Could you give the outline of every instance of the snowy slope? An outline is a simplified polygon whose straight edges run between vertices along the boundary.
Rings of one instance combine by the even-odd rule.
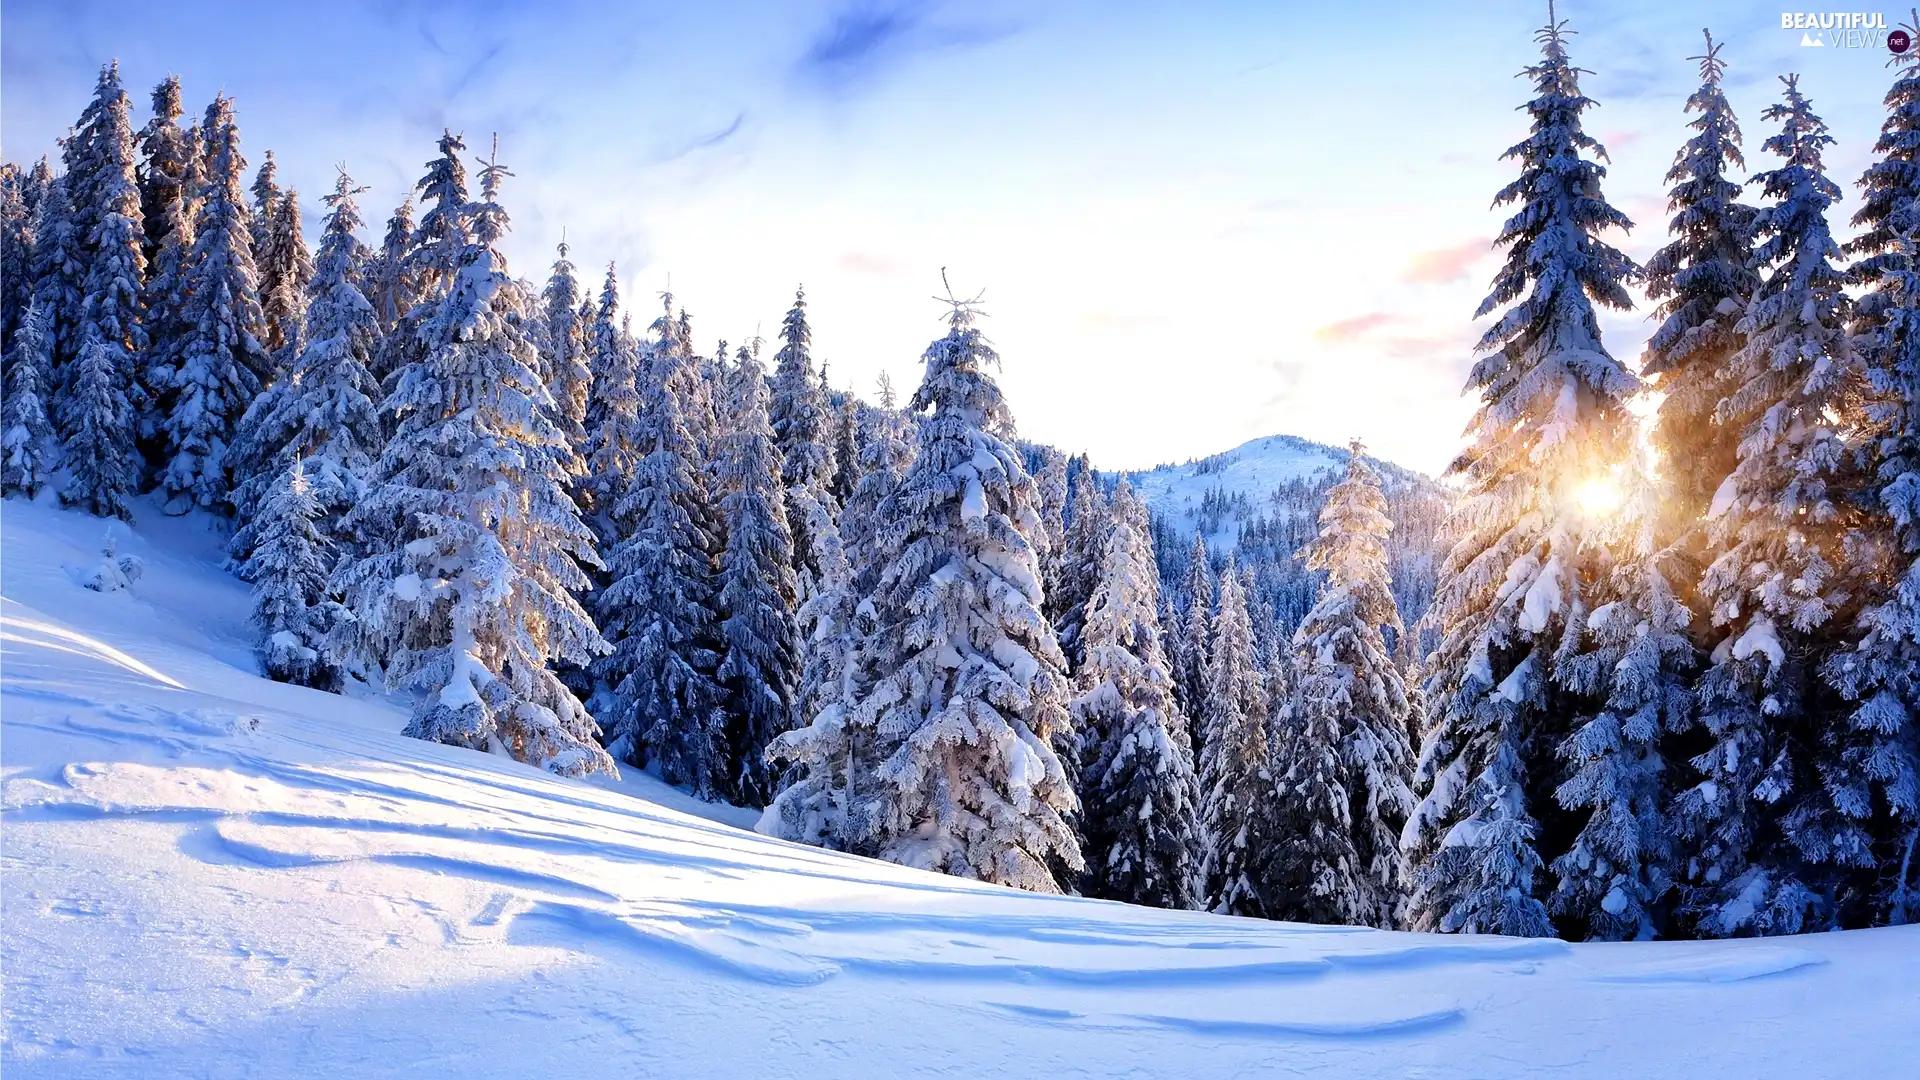
[[[1042,1076],[1800,1077],[1901,1075],[1920,1048],[1920,927],[1744,943],[1569,946],[1560,942],[1423,936],[1235,920],[1017,893],[775,842],[683,811],[687,800],[642,777],[604,788],[560,781],[508,761],[400,738],[398,709],[264,682],[252,674],[242,588],[219,572],[216,545],[194,522],[150,519],[120,548],[149,562],[131,593],[93,594],[76,583],[99,559],[100,521],[7,502],[0,556],[0,764],[4,770],[4,1072],[7,1077],[755,1077]]]
[[[1258,512],[1272,491],[1295,480],[1309,480],[1345,469],[1349,452],[1289,435],[1275,435],[1252,440],[1230,451],[1182,464],[1164,464],[1149,470],[1126,474],[1149,508],[1170,520],[1179,536],[1192,535],[1204,500],[1210,490],[1245,496]],[[1210,549],[1217,551],[1233,548],[1241,518],[1232,515],[1206,537]],[[1381,470],[1388,485],[1424,479],[1411,471],[1369,458]]]

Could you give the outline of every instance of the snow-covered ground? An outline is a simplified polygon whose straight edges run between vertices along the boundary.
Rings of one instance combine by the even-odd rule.
[[[79,584],[98,564],[102,522],[10,501],[0,522],[0,762],[4,767],[4,1033],[0,1069],[9,1079],[86,1077],[896,1077],[913,1076],[1872,1077],[1908,1075],[1920,1050],[1920,927],[1759,941],[1571,946],[1560,942],[1414,935],[1229,919],[1016,893],[772,841],[732,827],[752,814],[697,805],[644,776],[601,787],[565,782],[501,759],[401,738],[397,708],[274,684],[254,675],[244,588],[218,570],[217,543],[198,522],[147,515],[119,549],[147,562],[131,591],[97,594]]]

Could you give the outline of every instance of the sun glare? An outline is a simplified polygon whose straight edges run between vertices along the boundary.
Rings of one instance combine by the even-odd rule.
[[[1624,495],[1618,483],[1610,477],[1594,477],[1582,481],[1576,488],[1574,494],[1577,503],[1582,512],[1591,517],[1608,517],[1617,512],[1624,502]]]

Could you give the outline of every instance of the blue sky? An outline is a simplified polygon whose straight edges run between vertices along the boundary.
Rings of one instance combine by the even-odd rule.
[[[563,226],[591,288],[610,259],[645,316],[667,283],[692,312],[701,345],[775,332],[797,282],[807,283],[817,345],[835,383],[868,393],[881,370],[911,386],[923,346],[938,333],[940,267],[963,293],[981,290],[1022,433],[1127,468],[1203,455],[1279,431],[1339,443],[1358,434],[1382,455],[1429,471],[1444,467],[1471,406],[1458,396],[1478,327],[1471,317],[1493,268],[1491,195],[1513,175],[1498,155],[1525,133],[1523,66],[1545,3],[1374,5],[940,2],[450,3],[7,2],[0,24],[0,127],[10,161],[46,153],[83,106],[99,64],[116,56],[144,122],[147,87],[176,72],[196,113],[217,90],[234,95],[250,161],[270,147],[312,211],[340,162],[372,189],[362,199],[373,240],[449,125],[477,151],[499,132],[515,229],[507,248],[516,272],[541,281]],[[1778,73],[1794,70],[1839,141],[1827,160],[1850,199],[1881,119],[1885,51],[1803,47],[1772,7],[1679,0],[1604,4],[1567,0],[1586,91],[1603,104],[1587,122],[1612,153],[1607,193],[1639,226],[1618,244],[1640,259],[1664,242],[1663,175],[1681,139],[1702,25],[1726,42],[1731,94],[1757,169]],[[1644,310],[1602,321],[1614,354],[1635,359],[1649,329]]]

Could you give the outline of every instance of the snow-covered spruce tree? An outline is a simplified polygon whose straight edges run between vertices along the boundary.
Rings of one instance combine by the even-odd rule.
[[[1448,470],[1464,487],[1445,533],[1451,542],[1429,617],[1441,632],[1426,684],[1433,716],[1415,775],[1425,793],[1402,838],[1415,864],[1412,921],[1422,929],[1543,936],[1554,933],[1543,900],[1540,815],[1554,811],[1555,750],[1567,733],[1565,719],[1583,708],[1557,682],[1559,661],[1577,651],[1594,589],[1604,587],[1605,550],[1588,535],[1596,521],[1580,509],[1579,491],[1624,461],[1635,433],[1626,402],[1640,384],[1602,346],[1593,304],[1627,309],[1632,262],[1596,235],[1631,223],[1600,195],[1602,147],[1582,130],[1581,115],[1595,104],[1580,93],[1562,22],[1539,31],[1543,60],[1525,70],[1537,93],[1527,105],[1533,130],[1504,156],[1518,160],[1522,175],[1497,195],[1496,204],[1519,203],[1497,239],[1508,255],[1477,315],[1511,304],[1482,337],[1468,387],[1481,398],[1466,448]]]
[[[851,851],[926,869],[1044,892],[1060,891],[1052,865],[1077,873],[1083,864],[1064,817],[1076,804],[1054,746],[1069,725],[1062,657],[1040,607],[1039,557],[1028,539],[1041,527],[1032,482],[1009,443],[1011,416],[987,368],[998,359],[973,322],[973,307],[956,301],[948,334],[927,348],[925,377],[908,408],[923,413],[918,456],[880,511],[885,566],[869,599],[875,628],[865,650],[867,684],[847,709],[830,709],[776,742],[776,753],[807,765],[807,776],[774,801],[760,827],[799,840],[829,806],[840,823],[839,845]],[[844,765],[827,765],[829,750],[846,755]]]
[[[463,251],[472,238],[464,231],[468,228],[469,193],[465,165],[460,156],[466,148],[462,138],[445,130],[437,143],[439,154],[425,165],[426,171],[415,187],[425,209],[405,244],[396,267],[383,267],[390,277],[382,285],[407,306],[397,310],[394,323],[388,327],[376,356],[376,376],[385,381],[396,372],[419,360],[424,338],[420,323],[434,312],[459,271]],[[399,226],[408,207],[401,207],[389,229]]]
[[[0,163],[0,349],[8,348],[24,319],[33,297],[33,266],[34,220],[26,199],[27,178],[15,165]]]
[[[882,542],[887,520],[883,510],[912,463],[916,452],[915,441],[906,419],[892,407],[871,408],[863,418],[860,476],[853,494],[838,518],[841,541],[852,571],[856,599],[871,595],[887,559]],[[890,387],[882,389],[891,397]]]
[[[382,395],[369,370],[378,329],[373,307],[361,291],[359,270],[366,252],[356,233],[362,224],[354,198],[361,191],[342,170],[333,193],[324,199],[329,208],[312,284],[304,344],[288,377],[254,401],[235,436],[236,473],[247,478],[236,485],[232,500],[238,525],[229,549],[237,561],[247,561],[258,530],[254,512],[268,489],[278,481],[290,456],[304,461],[302,484],[308,491],[320,535],[336,540],[338,522],[363,496],[384,442],[377,404]]]
[[[1192,733],[1197,754],[1204,742],[1204,726],[1200,719],[1206,715],[1205,704],[1208,684],[1207,661],[1211,651],[1210,628],[1215,599],[1214,579],[1204,538],[1196,532],[1190,552],[1187,572],[1180,591],[1185,606],[1177,627],[1172,628],[1170,650],[1176,691],[1183,713],[1195,721]]]
[[[142,299],[149,345],[135,374],[148,407],[138,419],[138,443],[153,465],[164,465],[163,417],[171,399],[171,380],[187,337],[185,315],[188,296],[187,270],[194,238],[193,211],[198,199],[190,186],[200,180],[199,149],[176,122],[181,114],[179,79],[170,77],[152,91],[153,116],[142,132],[141,194],[147,265]]]
[[[169,404],[161,425],[167,461],[160,479],[169,513],[180,514],[196,506],[210,510],[224,504],[231,490],[226,452],[237,424],[272,372],[273,363],[262,344],[263,323],[249,238],[250,214],[240,186],[244,165],[231,100],[221,96],[209,107],[204,126],[211,154],[186,275],[188,298],[182,312],[183,332],[176,368],[168,374]]]
[[[336,676],[325,659],[324,648],[332,605],[326,601],[326,588],[331,561],[328,540],[315,525],[321,511],[308,483],[304,462],[297,458],[283,462],[253,524],[257,541],[253,546],[244,575],[252,584],[252,622],[260,636],[259,651],[269,679],[325,689],[332,687]]]
[[[1663,394],[1652,438],[1671,480],[1660,534],[1664,543],[1680,538],[1695,553],[1703,547],[1705,515],[1719,484],[1734,468],[1739,431],[1716,422],[1716,408],[1727,392],[1728,361],[1743,343],[1736,326],[1760,280],[1752,265],[1752,232],[1755,209],[1738,201],[1742,186],[1728,177],[1729,169],[1745,169],[1738,123],[1720,85],[1726,66],[1709,34],[1699,60],[1702,83],[1686,102],[1687,111],[1700,114],[1688,125],[1695,133],[1680,149],[1668,174],[1671,241],[1647,262],[1644,285],[1661,323],[1646,347],[1642,369]],[[1683,597],[1691,592],[1692,582],[1680,581]]]
[[[1873,354],[1892,345],[1886,326],[1900,300],[1894,293],[1899,284],[1894,275],[1912,268],[1911,257],[1901,240],[1906,232],[1917,226],[1915,200],[1920,198],[1920,59],[1912,50],[1892,55],[1887,65],[1896,69],[1895,81],[1883,99],[1888,113],[1872,151],[1877,157],[1857,182],[1863,200],[1851,223],[1863,231],[1844,245],[1844,252],[1855,259],[1848,276],[1866,288],[1853,309],[1856,346],[1864,349],[1879,368],[1890,364]],[[1904,29],[1920,33],[1920,11],[1914,11],[1914,21]]]
[[[271,206],[266,228],[266,260],[258,267],[260,278],[259,289],[267,335],[261,344],[275,357],[276,369],[285,369],[290,365],[304,343],[303,332],[309,287],[316,271],[302,234],[298,191],[290,189],[282,193]]]
[[[4,402],[0,402],[0,495],[20,494],[32,499],[50,484],[55,458],[55,439],[49,417],[44,387],[52,343],[44,328],[44,318],[31,300],[21,326],[15,331],[5,365]]]
[[[1114,496],[1115,516],[1099,580],[1087,608],[1083,643],[1085,658],[1075,680],[1080,692],[1071,706],[1083,749],[1082,783],[1086,870],[1081,886],[1087,895],[1157,907],[1186,908],[1196,906],[1192,892],[1197,846],[1194,802],[1198,792],[1189,748],[1175,735],[1184,725],[1177,717],[1154,597],[1157,573],[1148,537],[1135,528],[1137,502],[1124,478]]]
[[[1052,446],[1036,446],[1028,453],[1040,500],[1042,521],[1048,537],[1047,554],[1043,560],[1043,583],[1049,596],[1057,590],[1062,556],[1066,548],[1066,509],[1068,497],[1067,455]]]
[[[1848,490],[1855,482],[1846,430],[1864,381],[1844,328],[1850,309],[1825,213],[1841,192],[1823,173],[1822,149],[1833,141],[1790,75],[1785,80],[1785,101],[1762,114],[1783,127],[1764,147],[1785,160],[1753,178],[1773,202],[1756,215],[1757,261],[1767,273],[1737,328],[1747,340],[1729,362],[1729,390],[1716,419],[1740,433],[1737,465],[1719,486],[1707,516],[1711,561],[1699,587],[1719,639],[1699,686],[1698,722],[1708,742],[1692,761],[1695,774],[1680,792],[1673,812],[1688,855],[1682,874],[1681,920],[1702,936],[1798,932],[1830,918],[1832,893],[1817,880],[1871,865],[1869,845],[1845,790],[1829,792],[1815,771],[1828,765],[1819,748],[1828,725],[1845,725],[1839,703],[1828,700],[1814,674],[1844,628],[1837,616],[1851,600],[1843,541],[1859,516]],[[1827,864],[1811,874],[1805,864]]]
[[[449,223],[449,237],[465,237],[445,294],[419,314],[420,358],[398,373],[384,409],[397,415],[396,428],[376,467],[375,483],[346,521],[405,522],[389,546],[343,566],[331,581],[353,614],[347,641],[379,662],[389,688],[411,694],[415,709],[405,733],[419,738],[507,754],[561,775],[614,774],[614,763],[598,743],[596,721],[548,668],[551,661],[582,664],[607,647],[572,593],[588,585],[580,564],[597,564],[591,536],[566,490],[572,450],[551,416],[551,400],[535,375],[536,353],[515,316],[525,303],[494,242],[507,228],[497,194],[506,170],[493,161],[482,172],[482,201]]]
[[[794,304],[783,318],[780,349],[776,352],[769,411],[770,421],[783,458],[782,481],[786,487],[805,486],[817,500],[827,504],[833,467],[827,404],[822,400],[809,350],[811,340],[803,289],[797,289]],[[802,598],[809,597],[820,570],[808,564],[812,539],[805,534],[803,516],[796,513],[790,499],[789,518],[797,527],[795,533],[796,577]]]
[[[1920,218],[1912,202],[1900,211],[1904,233],[1886,253],[1892,256],[1880,272],[1880,339],[1868,372],[1876,395],[1868,413],[1878,456],[1879,500],[1891,519],[1898,563],[1895,579],[1861,615],[1859,641],[1827,659],[1825,674],[1854,708],[1845,723],[1834,723],[1828,736],[1835,744],[1823,765],[1822,783],[1840,789],[1869,832],[1877,876],[1860,901],[1859,922],[1900,925],[1920,920],[1920,719],[1920,562],[1920,263],[1912,255],[1920,240]]]
[[[683,415],[699,461],[710,464],[715,454],[718,437],[722,426],[718,399],[725,391],[711,379],[712,364],[694,352],[690,314],[683,308],[675,309],[673,293],[663,291],[660,295],[664,312],[650,325],[649,332],[660,345],[672,353],[674,360],[672,368],[673,388],[682,403]]]
[[[35,217],[32,303],[39,307],[44,321],[43,329],[50,339],[52,361],[49,366],[49,392],[58,403],[68,380],[68,369],[78,349],[84,290],[83,239],[74,223],[66,176],[52,178]]]
[[[283,193],[277,182],[277,164],[272,150],[267,150],[250,188],[252,196],[249,237],[256,266],[261,270],[264,285],[265,267],[272,259],[275,239],[272,228],[274,213]]]
[[[610,263],[594,317],[587,329],[585,343],[591,390],[585,407],[583,452],[585,473],[579,485],[580,500],[592,517],[604,548],[609,550],[626,537],[633,523],[611,517],[645,452],[640,446],[640,390],[641,348],[618,323],[619,296],[616,270]]]
[[[373,304],[383,335],[391,331],[412,305],[414,296],[406,266],[406,255],[414,228],[412,199],[410,194],[389,218],[379,251],[374,257],[368,273],[367,297]],[[383,377],[386,372],[376,369],[376,377]]]
[[[828,494],[836,506],[844,506],[850,499],[859,479],[859,436],[861,405],[851,393],[839,395],[832,403],[834,472],[828,488]],[[821,370],[824,389],[825,369],[824,364]]]
[[[1273,840],[1271,806],[1274,788],[1265,723],[1266,707],[1241,577],[1231,557],[1220,581],[1219,598],[1210,635],[1209,684],[1201,725],[1205,732],[1199,765],[1199,827],[1203,856],[1198,876],[1203,907],[1217,913],[1267,918],[1271,898],[1262,877],[1263,863]]]
[[[719,602],[726,653],[717,676],[727,695],[726,741],[731,768],[724,787],[732,802],[764,807],[774,793],[765,752],[770,742],[791,726],[799,664],[790,532],[780,480],[781,462],[767,417],[767,386],[764,372],[756,358],[743,349],[727,387],[725,434],[720,437],[712,470],[718,485],[727,543],[720,559]]]
[[[639,767],[656,760],[662,777],[710,800],[724,789],[730,774],[725,736],[725,695],[716,678],[724,647],[718,620],[715,580],[719,530],[705,477],[675,389],[680,358],[658,341],[650,342],[639,365],[631,467],[617,477],[624,480],[605,516],[621,525],[608,557],[609,585],[599,594],[596,612],[614,651],[594,665],[613,755]]]
[[[1585,817],[1570,849],[1551,863],[1556,885],[1550,902],[1563,936],[1606,940],[1649,939],[1664,930],[1665,896],[1671,888],[1672,830],[1667,816],[1665,747],[1670,734],[1689,725],[1693,706],[1691,682],[1698,658],[1690,636],[1691,613],[1676,595],[1671,579],[1688,572],[1692,564],[1659,543],[1669,487],[1653,478],[1637,453],[1626,470],[1624,506],[1613,520],[1614,532],[1608,539],[1619,555],[1611,573],[1611,601],[1593,609],[1585,624],[1591,646],[1562,664],[1559,678],[1577,695],[1601,702],[1599,709],[1579,716],[1557,752],[1571,770],[1554,794],[1563,809]]]
[[[1292,645],[1298,677],[1286,723],[1275,730],[1272,770],[1277,780],[1275,840],[1267,863],[1278,916],[1302,921],[1391,927],[1398,922],[1407,887],[1407,870],[1397,841],[1414,804],[1409,786],[1413,754],[1406,737],[1408,702],[1402,675],[1389,654],[1383,631],[1401,629],[1388,572],[1387,541],[1392,529],[1378,477],[1354,441],[1345,477],[1328,492],[1317,538],[1302,552],[1308,569],[1326,573],[1325,589],[1294,635]]]
[[[67,475],[61,501],[97,516],[132,519],[128,500],[133,491],[134,477],[131,404],[126,391],[124,371],[116,362],[110,345],[91,338],[71,366],[68,384],[58,401],[59,412],[56,418]]]
[[[183,188],[193,171],[192,159],[196,155],[178,121],[184,113],[180,80],[170,75],[151,91],[151,118],[138,134],[142,160],[139,181],[145,240],[142,252],[151,274],[170,235],[186,223],[186,205],[191,196]]]
[[[575,447],[584,457],[585,423],[591,379],[587,358],[585,327],[578,316],[581,295],[573,264],[568,257],[569,248],[564,239],[558,246],[551,274],[541,296],[543,316],[542,359],[549,390],[557,405],[559,418]]]
[[[1098,579],[1110,522],[1106,497],[1101,490],[1089,460],[1085,455],[1078,455],[1070,463],[1067,538],[1061,560],[1056,589],[1047,596],[1048,617],[1059,635],[1062,648],[1071,666],[1077,667],[1080,654],[1077,637],[1085,615],[1085,606]]]

